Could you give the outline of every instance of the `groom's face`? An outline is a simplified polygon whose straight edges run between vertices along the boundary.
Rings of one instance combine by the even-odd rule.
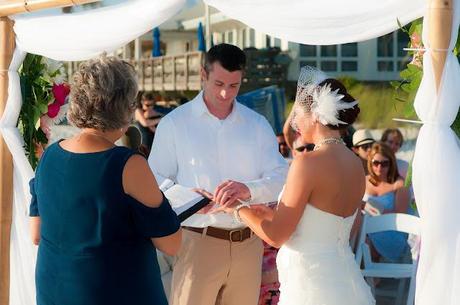
[[[202,68],[201,75],[203,86],[207,101],[215,107],[221,108],[222,107],[227,107],[230,103],[231,105],[238,94],[242,79],[242,71],[239,70],[231,72],[222,67],[219,62],[215,62],[206,69]]]

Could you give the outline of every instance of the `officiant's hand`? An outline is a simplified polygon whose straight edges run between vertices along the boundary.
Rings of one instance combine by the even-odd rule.
[[[232,180],[228,180],[228,181],[221,183],[216,189],[214,193],[214,201],[223,208],[227,208],[232,207],[238,204],[239,200],[246,201],[251,198],[251,194],[249,188],[245,184]]]

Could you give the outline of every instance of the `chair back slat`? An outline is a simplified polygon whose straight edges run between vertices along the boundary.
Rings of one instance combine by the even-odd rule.
[[[420,235],[420,219],[417,217],[412,215],[399,213],[392,213],[378,216],[367,216],[366,214],[363,224],[363,229],[366,235],[367,234],[385,231],[396,231],[418,235]]]

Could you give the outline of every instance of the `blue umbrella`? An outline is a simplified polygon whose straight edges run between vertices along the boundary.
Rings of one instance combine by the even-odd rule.
[[[197,33],[198,45],[198,51],[206,52],[205,40],[203,32],[203,27],[201,22],[199,22]]]
[[[153,42],[152,57],[158,57],[162,55],[161,53],[160,46],[160,32],[158,27],[155,27],[153,31]]]

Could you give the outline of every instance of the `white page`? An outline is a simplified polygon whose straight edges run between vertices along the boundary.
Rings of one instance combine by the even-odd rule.
[[[166,190],[164,193],[166,197],[169,201],[173,209],[178,215],[185,211],[204,198],[203,196],[195,192],[190,188],[189,188],[176,184]]]

